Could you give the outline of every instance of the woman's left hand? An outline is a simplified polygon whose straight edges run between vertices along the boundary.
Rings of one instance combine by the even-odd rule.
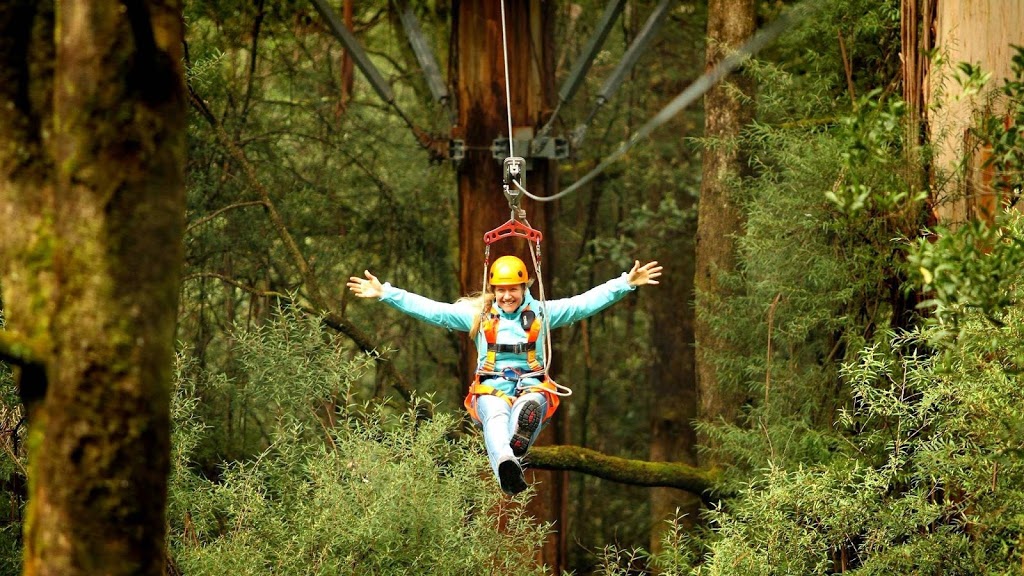
[[[648,284],[657,285],[659,282],[655,279],[661,276],[663,267],[659,265],[657,261],[650,262],[641,266],[639,260],[635,260],[634,264],[628,275],[627,280],[630,286],[640,286]]]

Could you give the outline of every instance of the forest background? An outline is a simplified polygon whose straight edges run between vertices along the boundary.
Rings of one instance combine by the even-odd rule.
[[[345,1],[336,7],[394,93],[390,105],[366,81],[311,2],[184,1],[184,70],[188,101],[183,270],[177,298],[166,547],[159,569],[174,574],[822,574],[1004,574],[1024,572],[1021,385],[1020,286],[1024,226],[1013,209],[1021,187],[1024,54],[1017,51],[1009,78],[995,77],[978,63],[953,61],[941,49],[908,49],[907,2],[879,0],[824,1],[729,80],[641,140],[595,179],[554,204],[523,202],[532,221],[543,230],[547,297],[569,297],[622,272],[637,258],[665,264],[664,282],[556,335],[555,377],[574,390],[543,439],[533,458],[532,490],[510,501],[496,490],[477,434],[460,409],[467,378],[464,338],[345,295],[345,280],[367,268],[400,287],[446,302],[474,289],[484,244],[463,241],[467,204],[458,184],[472,162],[493,162],[490,149],[467,137],[463,160],[453,160],[454,107],[431,92],[403,30],[397,3]],[[721,0],[709,2],[626,2],[575,97],[561,105],[554,132],[575,141],[566,159],[537,161],[525,184],[552,193],[589,173],[746,34],[790,11],[794,3]],[[30,475],[29,362],[4,340],[4,359],[0,472],[0,574],[32,573],[41,549],[32,525],[46,525],[46,509],[29,514]],[[513,11],[550,25],[547,47],[553,71],[544,115],[557,103],[553,87],[568,76],[606,4],[525,2]],[[478,54],[452,52],[457,3],[424,1],[411,4],[432,53],[447,56],[448,77]],[[971,101],[964,154],[951,159],[932,146],[943,134],[925,121]],[[664,7],[666,17],[621,86],[605,99],[604,84],[654,11]],[[909,55],[927,59],[933,79],[931,97],[922,102],[907,85]],[[470,198],[508,214],[499,177]],[[4,314],[14,318],[16,279],[4,271]],[[503,106],[481,112],[504,122]],[[128,565],[110,573],[151,573]],[[504,217],[474,225],[486,231]]]

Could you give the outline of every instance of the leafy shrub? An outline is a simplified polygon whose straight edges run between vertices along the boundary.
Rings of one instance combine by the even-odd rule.
[[[508,503],[495,486],[478,438],[459,436],[460,422],[453,416],[440,414],[428,421],[419,420],[415,409],[396,414],[384,403],[355,406],[345,401],[350,386],[366,367],[366,360],[344,360],[335,341],[324,336],[318,321],[283,312],[263,329],[237,335],[240,376],[233,382],[197,374],[184,358],[179,362],[178,393],[174,401],[175,447],[169,509],[173,563],[185,574],[543,574],[534,564],[534,554],[546,531],[524,513],[524,499]],[[232,386],[248,396],[268,444],[259,454],[243,461],[225,462],[218,478],[208,478],[189,467],[189,451],[209,429],[195,417],[196,389],[213,381],[219,386]],[[323,411],[324,407],[339,406],[333,414]]]
[[[13,576],[21,573],[22,516],[24,509],[25,471],[26,463],[24,443],[25,435],[23,412],[11,370],[6,364],[0,363],[0,453],[0,576]],[[3,314],[0,310],[0,330],[4,325]]]

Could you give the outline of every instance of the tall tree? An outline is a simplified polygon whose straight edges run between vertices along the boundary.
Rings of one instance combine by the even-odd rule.
[[[959,223],[976,218],[992,218],[997,212],[998,204],[1012,197],[1013,179],[1006,181],[993,170],[998,162],[992,163],[992,149],[978,140],[972,127],[982,115],[991,112],[1009,126],[1013,124],[1012,117],[1000,102],[991,100],[990,95],[977,92],[975,85],[953,80],[959,69],[942,63],[972,63],[998,81],[989,82],[988,89],[998,88],[1004,78],[1013,78],[1014,46],[1024,45],[1024,28],[1005,25],[1024,19],[1024,4],[1013,0],[948,0],[936,3],[904,0],[901,5],[903,39],[902,53],[904,93],[911,114],[922,113],[928,126],[927,136],[935,150],[933,169],[941,182],[947,174],[953,176],[946,188],[934,190],[935,216],[945,222]],[[941,61],[929,62],[922,56],[938,49],[944,56]]]
[[[651,314],[650,336],[654,351],[649,371],[651,390],[651,423],[650,460],[656,462],[680,462],[693,466],[697,464],[696,434],[692,424],[697,415],[697,389],[694,370],[693,323],[694,312],[692,307],[694,258],[692,239],[692,227],[677,236],[665,239],[664,248],[657,256],[658,260],[679,279],[652,290],[648,301]],[[651,550],[659,551],[667,520],[675,517],[677,510],[686,513],[689,520],[695,518],[699,498],[674,488],[653,488],[651,492]]]
[[[6,226],[0,242],[0,274],[7,331],[0,333],[0,357],[18,367],[18,386],[29,420],[29,497],[25,528],[24,573],[33,575],[120,574],[164,574],[166,485],[169,466],[169,406],[184,213],[184,116],[181,7],[175,0],[122,2],[17,0],[0,4],[0,210]]]
[[[483,234],[508,220],[511,211],[501,191],[503,172],[502,162],[492,157],[490,147],[496,138],[513,136],[528,140],[543,121],[553,92],[553,4],[539,0],[499,2],[491,0],[461,0],[453,4],[451,77],[458,99],[458,124],[453,135],[465,139],[466,156],[460,167],[458,184],[459,200],[460,283],[463,293],[480,290],[483,276]],[[540,492],[532,504],[536,516],[555,523],[555,531],[544,549],[542,561],[557,572],[561,571],[565,559],[566,472],[532,471],[533,481]],[[532,159],[526,177],[526,186],[532,193],[543,196],[553,193],[557,186],[555,165],[552,160]],[[532,226],[548,233],[544,248],[542,273],[552,268],[551,233],[547,228],[549,204],[531,206],[522,201]],[[564,416],[560,416],[542,434],[539,443],[565,443],[567,432]],[[492,259],[504,253],[516,253],[530,263],[526,247],[504,241],[493,246]],[[467,339],[462,339],[464,382],[468,381],[476,357]],[[505,65],[503,47],[507,50],[509,103],[506,99]],[[508,135],[508,114],[511,118],[514,135]],[[527,151],[513,149],[514,155],[527,157]],[[502,4],[505,9],[503,39]]]
[[[715,364],[716,356],[725,350],[726,343],[716,335],[708,317],[716,302],[729,293],[729,289],[723,282],[723,275],[734,271],[736,263],[736,236],[742,232],[742,214],[730,186],[747,171],[746,157],[736,143],[741,130],[752,118],[753,107],[742,100],[752,96],[753,89],[749,80],[737,73],[708,90],[704,100],[705,118],[705,137],[717,143],[703,152],[703,176],[699,200],[694,288],[696,292],[697,312],[694,325],[694,333],[697,350],[696,369],[701,418],[735,420],[742,397],[721,380]],[[753,0],[710,0],[708,6],[706,66],[710,69],[753,34],[755,27],[755,4]]]

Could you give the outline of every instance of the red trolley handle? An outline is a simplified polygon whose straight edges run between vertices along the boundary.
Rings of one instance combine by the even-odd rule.
[[[486,245],[489,245],[499,240],[509,237],[515,237],[526,238],[527,240],[539,243],[543,237],[542,233],[535,229],[525,225],[515,219],[511,219],[504,224],[484,234],[483,238]]]

